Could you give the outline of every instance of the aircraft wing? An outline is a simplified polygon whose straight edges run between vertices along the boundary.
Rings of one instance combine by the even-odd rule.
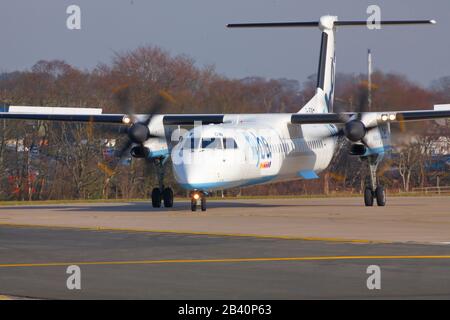
[[[38,112],[39,107],[35,107],[36,109],[31,112],[26,108],[26,112],[18,112],[15,110],[7,112],[0,112],[0,119],[37,120],[60,121],[101,123],[122,124],[126,125],[130,123],[130,117],[125,114],[105,114],[100,112],[89,112],[87,108],[80,108],[80,112],[75,108],[68,108],[71,112],[67,110],[61,111],[66,108],[46,108],[44,112]],[[418,121],[450,118],[450,105],[436,105],[434,110],[400,111],[370,112],[366,112],[363,114],[371,114],[380,122],[395,122]],[[346,112],[344,113],[299,113],[291,114],[291,123],[296,124],[344,124],[358,113],[354,112]],[[162,121],[163,125],[192,125],[196,122],[200,122],[203,124],[219,124],[224,122],[225,114],[162,114]],[[136,115],[136,117],[144,117],[147,115]]]
[[[435,105],[434,110],[407,111],[402,111],[396,112],[396,121],[415,121],[428,120],[439,119],[450,118],[450,105]]]
[[[122,114],[96,114],[92,115],[88,114],[45,114],[0,112],[0,119],[34,120],[60,121],[79,122],[109,123],[114,124],[128,124],[128,115]],[[190,125],[197,121],[202,122],[202,124],[217,124],[223,122],[223,115],[207,114],[200,114],[196,115],[163,115],[163,125]]]
[[[404,122],[415,121],[434,120],[450,118],[450,105],[435,105],[433,110],[397,111],[373,112],[364,112],[365,115],[374,115],[378,122]],[[291,119],[291,123],[296,124],[326,124],[330,123],[335,124],[340,124],[345,123],[358,114],[355,112],[348,113],[316,113],[312,114],[306,113],[302,113],[292,114]]]
[[[46,114],[24,113],[20,113],[0,112],[0,119],[6,119],[29,120],[39,120],[60,121],[83,122],[113,123],[118,124],[124,124],[124,118],[127,115],[119,114]]]
[[[58,121],[79,122],[121,124],[130,124],[130,117],[125,114],[103,114],[101,109],[91,108],[39,107],[27,107],[17,106],[15,107],[9,107],[9,112],[0,112],[0,119],[33,120]],[[218,114],[167,114],[162,116],[164,125],[192,125],[197,121],[203,124],[218,124],[223,122],[224,115]],[[148,115],[136,115],[137,118],[144,118]]]

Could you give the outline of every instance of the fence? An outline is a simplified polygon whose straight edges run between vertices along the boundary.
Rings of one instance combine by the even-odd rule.
[[[428,194],[445,194],[450,193],[450,186],[436,186],[434,187],[415,188],[412,189],[413,192]]]

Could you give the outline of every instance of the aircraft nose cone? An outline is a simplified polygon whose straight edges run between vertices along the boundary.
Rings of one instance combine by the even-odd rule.
[[[193,157],[191,160],[190,156],[194,157],[194,155],[188,154],[177,162],[177,158],[172,162],[173,166],[173,170],[174,176],[178,183],[185,189],[191,190],[196,189],[200,189],[204,188],[207,183],[213,182],[217,175],[212,175],[211,173],[205,165],[205,159],[201,158],[196,160]]]
[[[196,184],[200,183],[200,178],[199,173],[188,165],[177,165],[175,166],[174,167],[174,174],[176,179],[180,185],[186,188],[190,189],[195,188]]]

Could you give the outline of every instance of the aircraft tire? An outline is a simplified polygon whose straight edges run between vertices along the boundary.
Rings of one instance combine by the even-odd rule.
[[[378,186],[375,192],[376,199],[378,207],[379,206],[385,206],[386,204],[386,194],[385,190],[383,186]]]
[[[371,188],[370,187],[366,187],[364,193],[364,200],[365,206],[373,206],[374,200],[374,194]]]
[[[201,198],[201,211],[206,211],[206,198],[207,197],[203,196]]]
[[[197,210],[197,200],[193,199],[191,199],[191,211],[193,211],[193,212]]]
[[[174,197],[173,192],[171,188],[165,188],[162,195],[163,197],[163,199],[164,207],[169,208],[173,207],[174,201]]]
[[[154,188],[152,191],[151,197],[152,199],[152,207],[155,208],[160,208],[161,206],[161,192],[159,188]]]

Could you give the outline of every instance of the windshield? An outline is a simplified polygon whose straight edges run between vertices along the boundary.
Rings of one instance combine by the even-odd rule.
[[[186,150],[207,149],[221,150],[222,149],[237,149],[238,147],[235,139],[227,137],[222,139],[222,137],[211,137],[195,138],[191,135],[182,141],[182,148]]]
[[[205,137],[202,139],[201,148],[204,149],[222,149],[222,143],[221,138],[209,138]]]
[[[183,149],[189,150],[187,149],[193,150],[197,149],[199,147],[199,143],[200,139],[192,137],[189,137],[184,140]]]

